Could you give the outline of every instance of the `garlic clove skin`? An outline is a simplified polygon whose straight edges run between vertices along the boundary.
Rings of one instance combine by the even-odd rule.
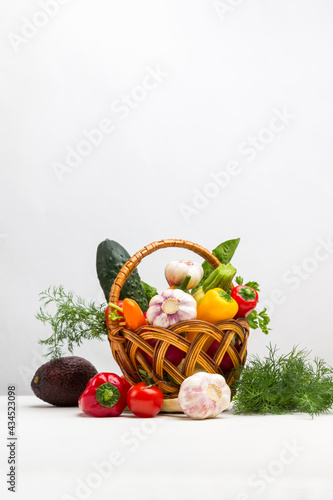
[[[229,407],[231,399],[231,392],[223,376],[219,374],[212,374],[204,372],[199,372],[185,379],[180,388],[178,396],[178,404],[186,415],[194,419],[200,419],[213,418]]]
[[[203,276],[203,269],[201,265],[195,262],[189,261],[182,260],[178,261],[172,261],[167,264],[165,268],[165,276],[168,282],[169,286],[180,286],[188,274],[191,278],[187,286],[188,291],[189,290],[197,286],[197,285],[201,280]]]

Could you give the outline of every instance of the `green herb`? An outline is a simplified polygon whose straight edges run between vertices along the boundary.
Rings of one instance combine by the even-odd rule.
[[[148,302],[150,302],[151,298],[158,294],[158,292],[156,288],[149,285],[141,280],[141,284],[147,297]]]
[[[82,343],[84,339],[94,339],[105,340],[107,333],[107,328],[105,318],[105,305],[95,305],[94,301],[86,304],[82,298],[77,296],[75,297],[73,292],[66,293],[61,285],[58,287],[54,286],[40,294],[40,300],[43,304],[36,318],[45,324],[49,324],[53,331],[52,335],[47,339],[38,341],[41,344],[49,346],[49,352],[45,355],[55,359],[62,357],[64,348],[66,341],[68,352],[73,353],[74,343],[78,346]],[[53,303],[56,307],[56,311],[53,315],[47,311],[47,306]]]
[[[262,333],[268,334],[271,329],[267,326],[270,322],[270,318],[268,316],[266,312],[267,308],[265,308],[259,313],[255,310],[252,311],[246,318],[249,324],[250,328],[255,329],[259,328],[264,332]]]
[[[234,410],[236,414],[283,414],[291,412],[306,412],[312,416],[329,411],[333,405],[333,368],[329,366],[321,359],[316,358],[313,363],[308,358],[310,352],[303,350],[297,350],[297,346],[293,347],[292,351],[286,355],[277,355],[277,347],[268,345],[268,356],[263,359],[253,355],[244,367],[240,367],[236,372],[236,380],[233,385],[236,392],[234,400]]]
[[[258,292],[260,292],[259,284],[257,282],[253,281],[249,281],[243,286],[247,286],[252,288]],[[244,281],[242,277],[238,276],[235,279],[235,283],[236,281],[237,285],[243,285],[243,281]]]

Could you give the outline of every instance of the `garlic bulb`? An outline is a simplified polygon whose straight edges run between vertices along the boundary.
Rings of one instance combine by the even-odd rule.
[[[178,396],[178,403],[186,415],[194,419],[199,419],[212,418],[218,415],[230,405],[231,397],[231,392],[223,376],[219,374],[212,374],[204,372],[199,372],[185,379],[180,388]]]
[[[190,274],[191,278],[187,286],[188,291],[189,290],[197,286],[203,276],[203,269],[201,265],[195,262],[181,260],[179,261],[172,261],[167,264],[165,268],[165,276],[170,286],[180,286],[183,282],[186,277]]]
[[[149,324],[162,327],[167,328],[178,322],[186,320],[195,319],[197,314],[197,305],[195,299],[190,294],[178,289],[167,289],[166,291],[159,295],[154,296],[150,301],[148,310],[147,311],[147,320]]]

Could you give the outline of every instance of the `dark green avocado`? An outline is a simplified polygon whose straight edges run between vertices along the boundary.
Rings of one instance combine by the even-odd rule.
[[[38,368],[31,382],[31,387],[35,395],[40,399],[50,404],[57,406],[78,406],[78,399],[86,387],[88,381],[98,373],[96,369],[90,362],[83,358],[75,356],[69,356],[47,362]]]

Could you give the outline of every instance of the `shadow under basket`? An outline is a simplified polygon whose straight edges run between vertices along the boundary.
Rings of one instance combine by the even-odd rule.
[[[145,371],[158,385],[164,396],[163,412],[182,412],[176,400],[181,383],[188,377],[199,371],[222,374],[225,378],[227,383],[231,388],[235,375],[235,368],[245,364],[247,353],[247,344],[249,333],[249,326],[247,320],[242,318],[217,322],[213,324],[197,320],[189,320],[180,322],[167,329],[150,325],[143,326],[135,331],[119,326],[118,321],[110,321],[108,335],[112,353],[124,376],[133,385],[141,381],[140,375]],[[220,265],[219,260],[210,252],[198,244],[183,240],[175,239],[168,239],[155,242],[144,247],[126,262],[119,272],[112,286],[110,294],[110,302],[117,305],[122,287],[127,279],[143,258],[160,249],[170,247],[179,247],[193,251],[207,261],[214,269]],[[165,356],[170,346],[179,349],[182,360],[177,366],[170,362]],[[212,358],[206,353],[207,346],[215,340],[221,343]],[[231,368],[224,373],[219,366],[226,353],[230,356]],[[149,340],[155,340],[154,348],[149,344]]]

